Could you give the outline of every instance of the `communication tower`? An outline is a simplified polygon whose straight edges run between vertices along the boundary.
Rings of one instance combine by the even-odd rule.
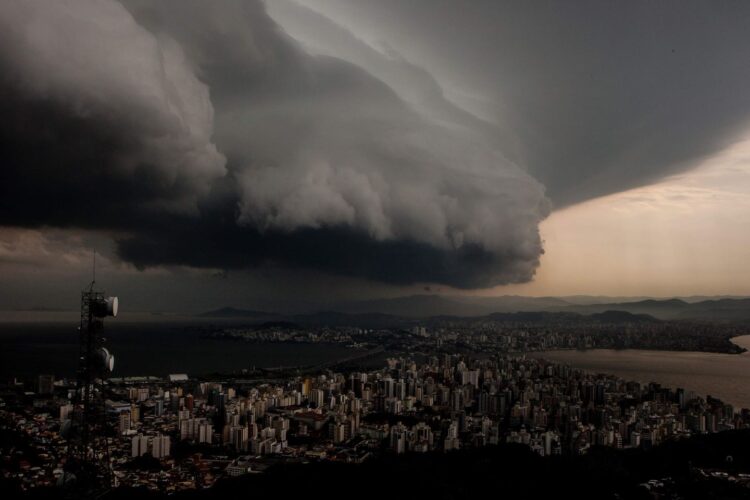
[[[118,297],[107,297],[105,292],[96,288],[95,271],[94,278],[88,288],[81,292],[81,301],[79,335],[79,353],[77,379],[73,404],[73,418],[67,431],[69,446],[68,460],[66,467],[65,482],[73,485],[80,494],[96,496],[108,490],[112,484],[112,477],[108,443],[113,429],[108,425],[105,404],[105,381],[114,368],[114,357],[105,346],[106,339],[103,335],[103,318],[110,316],[115,317],[118,311]]]

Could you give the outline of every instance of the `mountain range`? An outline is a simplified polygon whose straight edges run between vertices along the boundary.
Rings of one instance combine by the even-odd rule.
[[[382,325],[396,320],[422,320],[435,317],[471,318],[500,314],[532,312],[561,313],[573,313],[586,316],[616,311],[636,315],[645,315],[662,320],[698,320],[728,322],[739,322],[750,321],[750,298],[684,298],[662,299],[621,298],[617,302],[613,298],[580,296],[572,297],[526,297],[518,296],[484,297],[429,295],[414,295],[402,297],[340,303],[329,311],[290,315],[229,307],[203,313],[197,316],[205,318],[249,320],[255,322],[289,320],[306,323],[332,322],[336,324],[351,323],[354,318],[366,323]],[[622,319],[632,320],[631,316]]]
[[[462,316],[480,316],[494,313],[543,311],[552,312],[574,312],[586,315],[608,311],[622,311],[634,314],[647,314],[663,320],[683,319],[723,321],[739,321],[750,320],[750,298],[697,298],[693,297],[666,299],[640,298],[616,298],[583,296],[567,297],[529,297],[517,296],[483,297],[426,295],[414,295],[398,298],[353,302],[342,304],[336,310],[353,313],[376,312],[407,317],[422,318],[439,315]]]

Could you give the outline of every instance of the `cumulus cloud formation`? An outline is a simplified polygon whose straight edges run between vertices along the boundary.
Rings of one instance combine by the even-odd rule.
[[[140,266],[179,264],[200,267],[239,268],[261,265],[290,266],[395,283],[436,282],[465,288],[531,280],[542,249],[537,225],[549,212],[543,186],[509,160],[472,125],[474,119],[453,109],[439,117],[407,102],[386,83],[359,66],[336,58],[310,55],[269,17],[260,1],[170,2],[83,0],[72,2],[7,2],[0,6],[0,63],[3,69],[0,98],[4,119],[0,131],[4,159],[0,181],[0,224],[97,228],[116,232],[121,257]]]

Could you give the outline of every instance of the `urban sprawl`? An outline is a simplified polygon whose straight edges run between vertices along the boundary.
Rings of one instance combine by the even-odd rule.
[[[387,357],[379,369],[318,369],[315,373],[293,372],[255,374],[251,372],[201,379],[178,373],[164,378],[150,377],[111,378],[106,384],[106,408],[111,435],[106,438],[115,485],[140,486],[167,493],[209,487],[222,477],[259,473],[280,462],[332,461],[360,463],[375,455],[440,452],[505,443],[521,443],[542,456],[584,454],[593,445],[621,448],[646,448],[689,435],[749,427],[750,413],[712,398],[704,399],[686,390],[628,381],[609,375],[593,374],[521,354],[489,352],[457,353],[441,352],[437,346],[429,353],[421,346],[420,351]],[[16,437],[2,442],[2,470],[6,480],[17,481],[23,490],[60,483],[69,449],[63,432],[73,412],[74,382],[42,374],[35,382],[33,392],[20,381],[5,386],[0,403],[0,425],[4,434]],[[431,336],[427,330],[417,327],[410,333],[416,338]]]

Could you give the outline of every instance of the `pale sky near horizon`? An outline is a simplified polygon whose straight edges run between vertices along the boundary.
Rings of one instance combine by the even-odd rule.
[[[594,199],[553,212],[540,228],[546,246],[536,278],[531,283],[498,287],[482,294],[572,295],[578,294],[676,296],[697,295],[750,295],[750,139],[737,143],[704,161],[693,170],[667,178],[655,184]]]

